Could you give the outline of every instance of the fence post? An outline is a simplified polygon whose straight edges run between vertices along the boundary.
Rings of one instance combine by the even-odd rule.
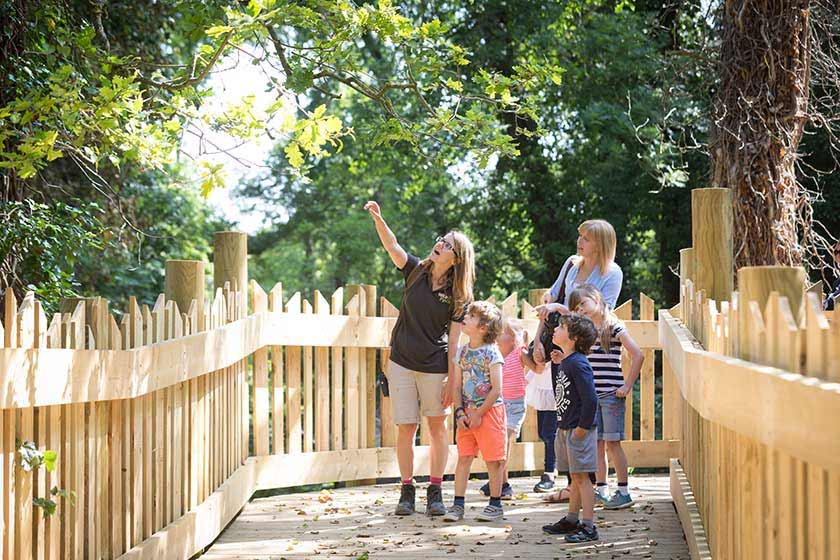
[[[734,271],[733,262],[733,227],[732,192],[727,188],[705,188],[692,190],[692,223],[693,265],[686,266],[693,275],[692,280],[697,292],[705,289],[707,298],[718,301],[728,301],[733,290]]]
[[[247,300],[247,234],[239,232],[228,231],[214,233],[214,291],[219,288],[224,288],[225,282],[230,282],[231,290],[238,292],[236,310],[237,315],[233,319],[241,319],[247,314],[246,310]]]
[[[764,311],[771,292],[778,292],[780,296],[786,297],[797,325],[800,325],[803,317],[804,296],[807,278],[804,269],[800,267],[767,266],[743,267],[738,272],[739,301],[738,330],[738,338],[739,358],[750,360],[748,338],[752,324],[750,312],[750,301],[756,301],[760,310]]]
[[[203,261],[193,260],[166,260],[165,265],[165,297],[167,301],[173,300],[177,303],[178,309],[182,312],[189,310],[192,300],[196,300],[196,324],[190,326],[191,332],[197,332],[203,330],[204,320],[204,305],[205,289],[204,278],[205,270]]]

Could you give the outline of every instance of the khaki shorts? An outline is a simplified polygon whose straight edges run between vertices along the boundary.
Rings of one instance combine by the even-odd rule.
[[[420,416],[444,416],[448,414],[448,410],[442,406],[443,388],[447,378],[446,374],[427,373],[410,370],[389,360],[386,369],[386,376],[388,380],[392,417],[395,424],[420,424]]]

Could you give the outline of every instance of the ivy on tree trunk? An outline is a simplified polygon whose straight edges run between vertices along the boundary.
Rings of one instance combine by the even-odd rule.
[[[797,151],[808,119],[809,85],[811,70],[810,28],[809,23],[811,0],[724,0],[720,70],[720,88],[714,103],[710,140],[712,186],[731,188],[734,192],[735,266],[770,265],[800,266],[807,259],[806,244],[810,238],[811,208],[809,195],[796,176]]]

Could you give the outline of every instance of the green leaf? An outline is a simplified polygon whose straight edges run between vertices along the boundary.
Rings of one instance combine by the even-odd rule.
[[[42,508],[43,512],[43,518],[46,519],[50,517],[55,514],[57,505],[53,500],[44,498],[33,498],[33,506]]]
[[[246,9],[249,14],[254,18],[258,17],[261,12],[263,8],[263,3],[259,0],[250,0]]]
[[[463,84],[459,80],[455,80],[449,77],[445,82],[448,87],[453,90],[459,92],[459,93],[463,91]]]
[[[301,151],[299,145],[295,142],[294,142],[287,145],[284,151],[289,162],[295,169],[299,168],[303,163],[304,159]]]
[[[52,450],[46,450],[43,456],[45,467],[48,472],[52,472],[54,471],[57,459],[57,453]]]
[[[227,25],[216,25],[218,26],[213,26],[205,30],[205,34],[211,37],[216,37],[223,34],[233,31],[234,27]]]

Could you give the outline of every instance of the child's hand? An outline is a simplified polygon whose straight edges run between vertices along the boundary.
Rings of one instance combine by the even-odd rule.
[[[368,211],[372,218],[381,218],[381,214],[380,207],[376,201],[369,201],[364,205],[364,209]]]
[[[469,427],[469,422],[468,418],[466,414],[461,414],[463,415],[459,415],[457,422],[456,420],[457,428],[460,430],[468,430],[470,426]]]
[[[535,341],[534,345],[533,356],[535,363],[542,364],[546,362],[545,352],[543,345],[539,341]]]
[[[633,389],[625,384],[618,388],[615,393],[616,397],[621,398],[625,398],[627,394]]]
[[[587,430],[584,429],[580,427],[576,427],[573,432],[573,437],[576,439],[580,439],[584,438],[587,434]]]
[[[562,362],[563,358],[563,354],[561,351],[557,350],[552,350],[551,355],[551,359],[552,363],[556,364],[560,364]]]
[[[476,429],[480,426],[482,421],[482,417],[477,410],[470,410],[468,414],[468,424],[471,429]]]

